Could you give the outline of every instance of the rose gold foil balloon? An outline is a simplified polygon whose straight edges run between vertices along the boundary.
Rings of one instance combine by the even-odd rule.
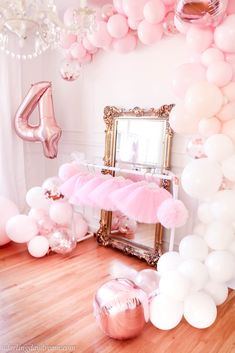
[[[81,71],[81,67],[79,63],[75,60],[64,60],[61,65],[60,69],[60,73],[62,78],[67,81],[72,81],[77,80],[80,75]]]
[[[59,254],[66,255],[72,252],[75,248],[77,244],[75,237],[74,237],[69,229],[63,228],[58,228],[58,229],[54,231],[51,235],[49,239],[49,243],[52,251],[53,251]]]
[[[55,119],[53,106],[52,95],[52,88],[50,82],[44,81],[46,82],[40,82],[33,84],[18,109],[15,116],[15,130],[19,137],[26,141],[41,142],[43,147],[44,155],[48,158],[54,158],[57,156],[58,148],[58,142],[61,136],[62,130],[57,124]],[[35,126],[29,124],[29,120],[30,116],[37,105],[39,106],[39,124]]]
[[[170,36],[175,34],[179,32],[176,27],[174,23],[175,12],[173,11],[171,11],[166,14],[162,23],[163,30],[164,34]]]
[[[176,18],[183,22],[208,26],[212,25],[216,26],[223,18],[225,14],[227,6],[228,0],[178,0],[176,4]]]
[[[144,328],[145,322],[147,322],[149,317],[148,306],[148,298],[146,293],[131,281],[127,279],[115,279],[107,282],[100,287],[95,294],[94,303],[94,311],[97,322],[105,334],[112,338],[122,340],[132,338],[138,336]]]
[[[197,159],[206,157],[205,153],[204,152],[204,144],[205,140],[203,137],[199,136],[193,136],[189,141],[186,148],[187,154],[192,158]]]

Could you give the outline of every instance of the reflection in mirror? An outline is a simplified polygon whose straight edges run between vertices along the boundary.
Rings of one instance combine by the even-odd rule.
[[[150,183],[156,183],[165,187],[170,186],[166,180],[159,180],[153,175],[166,172],[170,166],[170,154],[172,135],[168,120],[169,113],[174,105],[166,105],[158,109],[153,109],[148,110],[137,108],[129,110],[119,109],[115,107],[106,107],[104,117],[106,125],[106,131],[105,152],[104,161],[106,166],[121,168],[122,172],[116,173],[112,172],[112,175],[128,178],[136,182],[141,181],[146,181]],[[163,230],[161,224],[147,224],[136,222],[120,212],[110,212],[102,210],[101,214],[100,227],[97,233],[97,240],[100,244],[117,248],[128,254],[134,255],[146,260],[151,265],[155,265],[162,252],[162,242]],[[123,173],[124,170],[136,171],[140,174]]]

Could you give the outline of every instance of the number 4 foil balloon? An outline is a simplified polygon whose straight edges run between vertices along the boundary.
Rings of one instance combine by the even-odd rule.
[[[54,114],[53,102],[52,97],[52,91],[51,82],[44,81],[33,84],[18,109],[15,116],[15,130],[19,137],[26,141],[41,142],[43,147],[44,155],[48,158],[54,158],[57,156],[58,148],[58,143],[61,136],[62,132],[61,128],[57,125]],[[29,120],[30,116],[37,105],[38,105],[39,109],[39,125],[30,125]]]

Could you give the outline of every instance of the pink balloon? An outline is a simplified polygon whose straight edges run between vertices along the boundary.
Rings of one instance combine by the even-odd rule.
[[[92,33],[87,35],[88,39],[94,46],[98,48],[107,47],[111,44],[112,38],[108,32],[107,27],[107,23],[104,21],[97,21],[97,30]]]
[[[174,11],[169,11],[165,16],[162,23],[163,29],[163,33],[168,36],[171,36],[178,33],[179,32],[175,25],[174,20],[175,14],[174,16]]]
[[[199,0],[195,1],[185,0],[177,0],[176,7],[176,16],[182,21],[189,23],[196,24],[204,26],[208,26],[212,25],[216,26],[223,18],[225,14],[227,4],[227,0]]]
[[[235,51],[235,14],[228,16],[223,22],[223,23],[216,28],[215,27],[214,36],[214,41],[218,48],[226,52],[230,52],[234,53]]]
[[[147,2],[144,7],[143,12],[145,20],[149,22],[150,23],[155,24],[159,23],[163,20],[166,13],[166,9],[165,6],[161,0],[151,0]]]
[[[211,47],[211,48],[206,49],[201,55],[200,59],[203,65],[208,66],[213,63],[217,61],[222,61],[224,60],[224,56],[223,52],[216,48]]]
[[[20,105],[15,115],[15,130],[18,136],[25,140],[25,141],[40,142],[42,143],[44,155],[48,158],[56,158],[58,151],[58,143],[62,133],[61,128],[57,124],[55,117],[54,112],[52,97],[52,86],[51,82],[43,81],[32,85],[30,89]],[[39,124],[35,126],[29,124],[30,115],[38,104],[39,110]]]
[[[229,63],[233,65],[235,65],[235,53],[226,53],[225,56],[225,60]]]
[[[136,30],[137,30],[138,26],[141,21],[139,20],[134,19],[130,17],[128,19],[128,24],[131,29]]]
[[[45,256],[48,252],[49,248],[49,242],[47,238],[43,236],[36,236],[30,240],[27,246],[28,248],[28,250],[31,256],[38,258]]]
[[[194,51],[198,52],[202,52],[208,48],[209,47],[210,47],[213,41],[213,33],[211,29],[191,26],[187,32],[186,37],[186,42],[189,48]]]
[[[105,4],[101,9],[101,15],[102,19],[106,20],[106,21],[108,20],[110,16],[114,15],[115,11],[113,4]]]
[[[123,0],[113,0],[113,5],[117,12],[121,14],[124,14],[125,13],[123,9]]]
[[[175,0],[162,0],[163,3],[167,6],[175,5]]]
[[[235,101],[235,83],[234,81],[228,84],[228,85],[223,87],[222,90],[224,96],[231,102],[231,101]]]
[[[191,25],[188,23],[183,22],[175,16],[174,19],[174,23],[176,27],[177,30],[181,33],[186,34],[189,29]]]
[[[80,76],[81,70],[80,64],[79,64],[77,60],[63,60],[61,64],[60,71],[61,77],[66,81],[72,81],[76,80]]]
[[[108,21],[107,24],[107,29],[109,33],[113,38],[118,38],[116,39],[123,38],[128,32],[129,28],[126,17],[120,14],[116,14],[112,16],[111,16]]]
[[[64,59],[68,60],[72,60],[72,57],[69,49],[67,50],[63,50],[62,53]]]
[[[227,121],[233,119],[235,116],[235,101],[231,102],[227,103],[229,104],[225,104],[217,115],[220,120],[223,121]]]
[[[139,39],[143,44],[150,45],[158,41],[162,38],[163,32],[162,26],[160,24],[154,25],[149,23],[145,20],[144,20],[142,21],[141,21],[138,27],[138,35]]]
[[[48,217],[50,216],[45,216],[43,217],[37,221],[38,231],[40,235],[48,236],[54,230],[56,226],[54,222]]]
[[[132,51],[136,48],[137,44],[137,37],[133,34],[129,33],[123,38],[114,40],[113,43],[113,49],[118,52],[121,53],[128,53]]]
[[[86,54],[83,58],[79,59],[79,63],[83,65],[90,63],[92,60],[92,55],[90,53],[86,53]]]
[[[71,222],[73,210],[71,205],[67,202],[57,202],[52,204],[49,210],[49,214],[52,221],[58,224],[63,225],[67,225]]]
[[[176,133],[183,134],[193,134],[197,132],[197,128],[199,120],[199,117],[188,114],[185,109],[183,103],[177,103],[173,108],[170,113],[169,118],[169,122],[171,127]]]
[[[32,209],[29,211],[28,216],[35,220],[36,222],[43,218],[47,217],[47,212],[43,209],[30,208]]]
[[[77,41],[77,36],[73,34],[71,34],[61,33],[60,38],[60,44],[63,49],[69,49],[71,45]]]
[[[17,243],[23,243],[27,242],[37,235],[38,233],[38,228],[36,222],[30,217],[26,215],[17,215],[9,219],[6,225],[6,231],[9,238],[13,241]]]
[[[97,52],[98,49],[93,45],[92,44],[88,39],[87,37],[84,37],[82,41],[83,47],[88,51],[92,53],[90,54],[95,54],[93,53]]]
[[[73,44],[72,45],[70,49],[70,52],[73,59],[77,59],[79,60],[86,56],[86,50],[82,44],[83,43],[79,43],[77,42]]]
[[[198,126],[198,131],[202,136],[207,137],[211,136],[212,135],[220,133],[221,129],[221,124],[219,120],[215,117],[211,117],[213,118],[205,118],[200,120]]]
[[[234,118],[230,120],[223,123],[222,132],[224,134],[230,137],[233,141],[234,143],[235,141],[235,120]]]
[[[173,74],[172,81],[172,83],[173,89],[176,95],[183,98],[189,86],[198,81],[200,81],[204,80],[206,75],[206,71],[204,67],[201,65],[197,63],[186,63],[188,64],[183,64],[178,67]]]
[[[6,225],[9,219],[10,219],[20,213],[17,207],[13,202],[6,198],[2,196],[0,196],[0,208],[1,212],[0,223],[0,246],[7,244],[11,239],[7,236],[6,229]]]
[[[224,61],[218,61],[211,63],[208,67],[206,74],[207,81],[213,83],[219,87],[222,87],[226,85],[231,81],[233,74],[233,70],[232,66],[228,63]]]
[[[125,13],[128,17],[135,18],[136,20],[140,20],[143,19],[143,11],[144,7],[148,0],[137,0],[139,1],[133,0],[126,0],[124,1],[123,2],[123,9]]]

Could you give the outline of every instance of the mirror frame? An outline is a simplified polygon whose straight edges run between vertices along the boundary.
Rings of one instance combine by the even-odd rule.
[[[160,106],[159,109],[152,108],[148,109],[142,109],[138,107],[128,110],[127,110],[113,106],[106,106],[104,109],[104,121],[106,126],[105,131],[105,151],[103,160],[105,166],[111,167],[115,167],[116,154],[115,154],[117,138],[117,120],[123,118],[138,118],[164,120],[166,121],[166,136],[165,134],[166,141],[165,145],[163,170],[169,170],[170,166],[171,149],[172,143],[173,131],[170,126],[169,121],[169,114],[174,105],[174,104]],[[157,222],[155,229],[154,249],[148,247],[123,238],[119,239],[111,237],[112,211],[101,210],[100,226],[95,235],[98,243],[103,246],[110,247],[120,250],[126,254],[135,256],[146,261],[150,265],[155,266],[163,251],[163,228],[161,224]],[[162,186],[169,189],[170,185],[169,181],[163,178],[162,182]],[[114,176],[115,172],[103,170],[104,174],[110,174]]]

